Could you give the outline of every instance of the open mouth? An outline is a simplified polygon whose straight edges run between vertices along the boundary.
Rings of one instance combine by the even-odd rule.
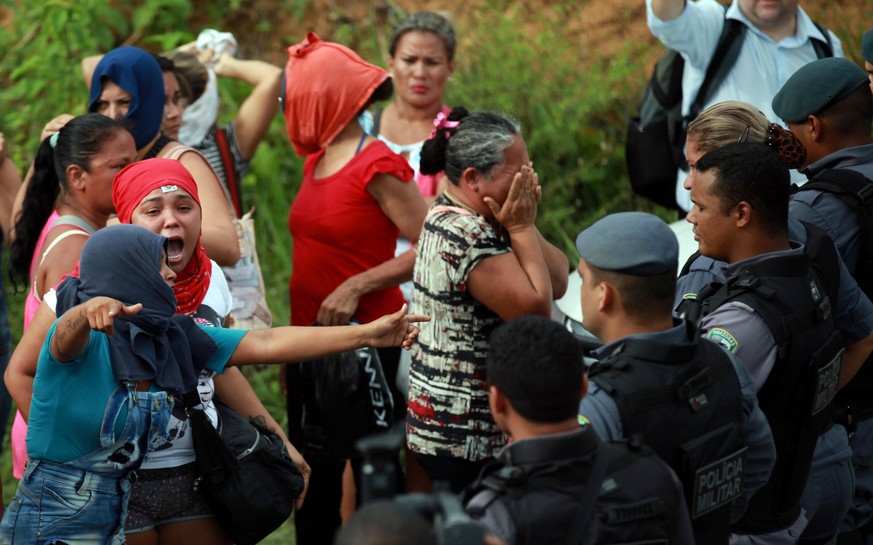
[[[167,251],[168,260],[171,265],[174,264],[179,263],[182,259],[184,247],[184,241],[180,238],[172,238],[168,240]]]

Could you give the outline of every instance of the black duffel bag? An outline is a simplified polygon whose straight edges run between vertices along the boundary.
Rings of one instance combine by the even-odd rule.
[[[229,538],[237,545],[252,545],[258,543],[282,525],[292,513],[295,501],[304,488],[304,478],[289,456],[285,443],[279,435],[254,420],[249,421],[217,397],[212,398],[218,414],[218,428],[214,428],[201,407],[198,392],[194,392],[185,395],[185,404],[190,420],[197,467],[200,474],[199,487],[203,490],[216,518]]]

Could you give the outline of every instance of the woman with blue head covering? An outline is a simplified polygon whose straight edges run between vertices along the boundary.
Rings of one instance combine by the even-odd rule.
[[[131,46],[124,46],[115,49],[106,54],[98,64],[91,78],[88,111],[100,113],[114,119],[125,117],[132,123],[130,129],[134,135],[137,150],[143,150],[158,137],[159,133],[165,98],[162,73],[159,65],[154,56],[139,48]]]
[[[133,46],[125,46],[114,49],[101,57],[90,57],[82,62],[83,71],[90,88],[88,111],[100,113],[116,119],[123,117],[130,120],[138,152],[137,158],[167,157],[179,160],[193,175],[197,183],[203,206],[203,244],[210,256],[220,265],[234,265],[240,258],[238,239],[226,195],[214,171],[204,157],[196,151],[161,133],[160,128],[167,102],[165,97],[178,95],[179,84],[170,61]]]
[[[15,496],[0,525],[0,543],[63,542],[69,544],[124,543],[123,529],[130,486],[129,474],[139,466],[150,447],[165,439],[169,414],[175,398],[194,388],[202,368],[222,373],[226,367],[246,363],[288,363],[367,346],[410,346],[419,330],[410,323],[425,318],[405,315],[406,308],[363,326],[307,328],[287,327],[256,331],[198,327],[189,316],[175,315],[176,303],[172,287],[176,275],[167,264],[167,239],[135,225],[117,225],[100,230],[87,241],[81,256],[79,277],[70,276],[58,287],[58,320],[50,330],[42,351],[34,385],[27,442],[30,461]]]

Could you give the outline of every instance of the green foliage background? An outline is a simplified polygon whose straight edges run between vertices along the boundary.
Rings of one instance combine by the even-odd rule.
[[[566,21],[579,11],[579,2],[565,0],[549,3],[549,9],[536,9],[519,2],[493,0],[456,25],[462,44],[453,81],[447,89],[446,103],[507,113],[520,121],[528,148],[545,191],[537,222],[546,237],[565,249],[572,263],[576,261],[573,240],[577,232],[604,214],[624,209],[646,209],[674,221],[677,215],[633,198],[625,173],[623,145],[626,118],[635,108],[645,87],[652,44],[630,41],[611,59],[587,59],[577,44],[566,38]],[[103,0],[43,0],[39,2],[0,0],[0,6],[13,10],[14,23],[0,28],[0,126],[15,162],[23,172],[32,159],[44,123],[61,113],[83,114],[87,95],[78,64],[83,57],[108,51],[118,45],[133,44],[158,52],[195,39],[199,29],[209,27],[233,31],[236,14],[244,8],[242,0],[219,3],[184,0],[148,0],[126,3]],[[302,162],[289,146],[282,117],[278,115],[255,157],[244,183],[245,206],[255,206],[259,253],[276,325],[289,323],[287,284],[292,266],[287,214],[300,183]],[[286,37],[284,43],[264,43],[280,22],[302,17],[308,1],[277,2],[277,12],[262,16],[248,35],[236,35],[249,55],[284,62],[282,50],[303,35]],[[366,58],[384,66],[387,29],[339,19],[334,35],[321,36],[349,45]],[[269,409],[280,421],[284,419],[284,402],[278,387],[276,368],[248,371],[249,379]],[[249,90],[243,83],[221,80],[223,120],[231,120]],[[13,294],[7,285],[14,339],[19,337],[24,294]],[[1,466],[6,503],[15,490],[5,448]],[[265,543],[292,543],[290,522]],[[845,18],[841,34],[860,36],[858,23]],[[388,1],[389,20],[400,19],[402,9]],[[372,7],[367,22],[378,19]],[[858,49],[849,46],[846,52],[855,57]]]

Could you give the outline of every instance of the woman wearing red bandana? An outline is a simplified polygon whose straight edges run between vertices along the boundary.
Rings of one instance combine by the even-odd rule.
[[[176,314],[190,315],[201,325],[221,327],[232,306],[231,297],[222,271],[214,261],[210,260],[201,244],[201,214],[197,186],[190,172],[179,161],[157,158],[134,163],[118,174],[113,185],[113,199],[120,222],[137,224],[168,238],[167,255],[171,269],[177,274],[174,289],[177,302]],[[222,543],[228,542],[201,492],[193,493],[195,478],[193,445],[184,408],[178,407],[170,419],[169,440],[150,455],[137,473],[138,479],[133,483],[125,530],[130,545],[181,542]],[[240,371],[233,367],[220,376],[207,371],[201,374],[198,389],[213,423],[215,411],[211,400],[215,392],[245,417],[262,419],[282,436],[304,475],[308,478],[309,468],[285,436],[279,425],[264,407]]]
[[[392,152],[386,144],[366,134],[356,119],[373,102],[390,97],[392,86],[387,72],[367,63],[347,47],[323,41],[310,32],[304,41],[291,47],[284,75],[282,106],[289,138],[299,156],[306,155],[303,182],[290,211],[289,226],[294,239],[293,254],[294,267],[290,283],[291,317],[293,325],[346,325],[352,317],[363,324],[404,302],[398,284],[411,279],[415,255],[412,249],[394,258],[396,239],[401,234],[415,244],[426,212],[426,204],[413,180],[413,172],[404,158]],[[313,437],[309,437],[305,454],[313,469],[313,489],[295,519],[298,544],[330,543],[339,524],[340,482],[345,460],[317,459]],[[288,367],[287,372],[289,423],[294,441],[295,424],[299,424],[300,381],[292,377],[297,367]],[[393,385],[400,353],[396,350],[378,350],[388,382]],[[395,395],[395,407],[402,416],[405,400]]]

